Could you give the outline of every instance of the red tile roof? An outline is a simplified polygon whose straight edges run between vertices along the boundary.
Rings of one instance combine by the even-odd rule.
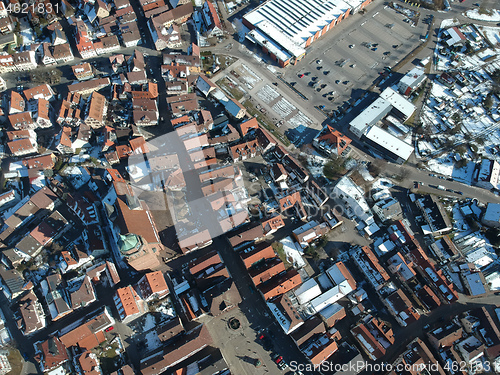
[[[122,313],[126,316],[133,315],[140,312],[139,308],[136,301],[136,297],[138,299],[137,293],[133,289],[131,285],[126,287],[120,288],[116,290],[116,295],[120,301],[123,307],[124,312]]]

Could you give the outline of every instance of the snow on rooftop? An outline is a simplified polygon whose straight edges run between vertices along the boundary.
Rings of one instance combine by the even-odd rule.
[[[387,101],[395,108],[404,114],[408,119],[412,115],[416,108],[414,104],[413,104],[404,97],[388,86],[379,96]]]
[[[339,286],[335,286],[328,290],[311,301],[311,306],[318,312],[330,305],[336,302],[345,296],[341,291]]]
[[[251,41],[266,47],[270,53],[274,54],[277,58],[282,61],[286,61],[290,59],[294,53],[287,52],[293,44],[289,43],[284,43],[276,42],[266,36],[264,33],[257,29],[254,29],[247,34],[247,38]],[[264,28],[270,32],[271,27]],[[286,50],[282,50],[284,46]]]
[[[470,291],[473,297],[474,296],[481,295],[486,293],[486,291],[483,284],[479,273],[472,273],[465,276],[466,280],[469,286]]]
[[[316,281],[312,278],[311,278],[300,285],[294,292],[297,299],[300,304],[304,304],[310,301],[321,294],[321,289]]]
[[[305,266],[305,262],[302,256],[302,250],[299,244],[295,243],[289,236],[284,238],[280,241],[283,245],[283,249],[286,255],[288,261],[293,264],[294,268],[298,269]]]
[[[486,211],[482,220],[495,222],[500,222],[500,204],[494,203],[488,203]]]
[[[350,128],[356,135],[361,136],[364,132],[368,126],[373,125],[380,120],[391,111],[391,104],[386,100],[380,97],[365,109],[349,123]]]
[[[365,136],[369,139],[401,158],[407,160],[413,151],[413,147],[405,142],[395,137],[386,131],[376,126],[372,126],[366,133]]]
[[[309,38],[329,24],[337,19],[349,9],[353,9],[360,6],[363,2],[362,0],[347,0],[347,2],[342,0],[331,1],[313,0],[269,0],[244,16],[247,21],[263,31],[297,57],[304,53],[305,44]]]

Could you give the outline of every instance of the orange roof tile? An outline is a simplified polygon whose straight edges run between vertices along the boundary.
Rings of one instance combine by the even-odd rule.
[[[133,315],[139,312],[139,308],[137,304],[135,295],[136,295],[135,291],[133,290],[132,286],[128,286],[116,290],[116,295],[120,300],[122,304],[124,311],[124,315],[127,316]]]

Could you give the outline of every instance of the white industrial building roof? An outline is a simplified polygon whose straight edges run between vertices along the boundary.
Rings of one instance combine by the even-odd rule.
[[[247,21],[261,30],[297,57],[306,52],[304,48],[308,38],[314,35],[343,14],[349,9],[354,9],[360,6],[364,2],[361,0],[349,0],[345,1],[341,0],[330,1],[314,0],[268,0],[254,10],[246,14],[244,17]]]
[[[407,143],[403,141],[392,135],[386,131],[376,126],[373,126],[366,132],[365,137],[401,158],[407,160],[413,151],[413,147]]]
[[[291,41],[287,40],[284,38],[280,38],[282,43],[276,42],[270,39],[259,30],[258,29],[254,29],[247,34],[247,38],[254,42],[266,47],[269,52],[275,55],[278,59],[282,61],[286,61],[296,54],[292,51],[299,51],[298,47]],[[266,24],[260,26],[268,26],[264,28],[269,31],[273,29],[268,25],[266,20]],[[299,56],[305,52],[305,51],[296,56]],[[276,36],[281,35],[276,33]]]
[[[349,123],[350,130],[354,133],[359,137],[362,135],[369,126],[373,125],[380,120],[389,113],[392,108],[390,103],[386,100],[380,97],[379,97],[369,106],[365,109]]]
[[[423,69],[419,67],[416,67],[411,70],[400,80],[400,84],[403,84],[409,87],[412,87],[414,83],[420,79],[420,77],[424,75],[425,73]]]
[[[404,97],[392,89],[393,88],[388,87],[380,94],[380,98],[384,99],[389,102],[392,106],[404,114],[408,118],[413,114],[416,109],[415,105],[413,104]]]
[[[310,301],[321,294],[321,289],[318,284],[315,280],[311,278],[300,285],[294,292],[297,299],[300,304],[304,304]]]

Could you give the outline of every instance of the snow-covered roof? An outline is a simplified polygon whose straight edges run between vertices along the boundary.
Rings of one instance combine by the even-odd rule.
[[[450,46],[451,46],[461,41],[466,39],[462,32],[456,27],[452,27],[446,30],[445,29],[445,34],[449,35],[451,37],[445,42]]]
[[[380,227],[374,222],[370,223],[372,224],[367,225],[364,229],[365,232],[370,236],[379,231],[380,229]]]
[[[486,293],[484,286],[479,273],[471,273],[467,275],[466,276],[466,280],[469,286],[470,293],[474,296],[480,295]]]
[[[418,81],[422,75],[426,74],[425,73],[423,69],[419,67],[415,67],[407,73],[406,74],[402,79],[401,77],[400,83],[410,87],[414,84],[414,82]]]
[[[390,103],[386,100],[380,97],[379,97],[369,106],[365,109],[349,123],[350,128],[356,135],[361,136],[369,126],[376,124],[379,121],[386,115],[389,113],[392,108]]]
[[[300,285],[294,292],[295,296],[296,296],[299,303],[302,304],[306,303],[310,301],[321,294],[321,289],[318,284],[315,280],[311,278]]]
[[[301,50],[292,43],[286,43],[286,39],[280,41],[276,41],[268,37],[268,36],[258,29],[254,29],[247,34],[248,39],[261,45],[266,47],[270,53],[274,54],[279,60],[284,61],[288,60],[297,53],[301,53],[297,57],[306,52],[304,49],[302,53]],[[267,22],[260,26],[262,26],[271,33],[272,25],[267,25]],[[275,36],[279,36],[281,34],[274,34]]]
[[[320,314],[326,319],[330,318],[331,317],[341,311],[341,310],[345,308],[341,305],[337,303],[333,303],[335,304],[331,304],[320,311]]]
[[[330,305],[336,302],[345,296],[345,294],[341,292],[340,287],[337,285],[315,298],[311,302],[311,306],[318,312]]]
[[[317,0],[268,0],[260,6],[243,17],[251,24],[264,31],[279,43],[285,43],[287,49],[293,49],[304,48],[306,43],[309,38],[341,16],[349,9],[354,9],[360,6],[364,2],[361,0],[348,0],[348,2],[341,0],[331,0],[327,1]],[[272,24],[272,29],[268,27]]]
[[[496,203],[488,203],[486,211],[484,215],[483,220],[487,221],[496,222],[500,222],[500,204]]]
[[[386,131],[376,126],[372,126],[366,133],[365,136],[370,140],[401,158],[407,160],[413,151],[413,147],[407,143],[397,138]]]
[[[408,118],[413,114],[416,109],[415,105],[413,104],[404,97],[392,89],[393,88],[388,87],[380,94],[380,98],[385,99],[392,106],[404,114]]]
[[[490,264],[497,259],[496,255],[493,251],[489,251],[486,247],[480,247],[468,253],[466,256],[467,261],[474,264],[476,267],[481,268],[486,266]]]
[[[377,247],[378,252],[384,254],[389,252],[394,249],[396,245],[390,240],[387,240],[381,244]]]
[[[303,250],[301,249],[300,245],[295,242],[289,237],[285,237],[280,241],[283,245],[283,249],[287,258],[287,260],[293,264],[294,268],[298,269],[305,266],[305,262],[303,258],[302,259],[302,254]]]
[[[362,189],[357,185],[349,178],[349,177],[345,176],[338,180],[336,186],[335,184],[335,189],[339,190],[346,195],[356,200],[357,200],[358,204],[362,207],[365,212],[369,212],[370,209],[364,198],[364,193]]]

